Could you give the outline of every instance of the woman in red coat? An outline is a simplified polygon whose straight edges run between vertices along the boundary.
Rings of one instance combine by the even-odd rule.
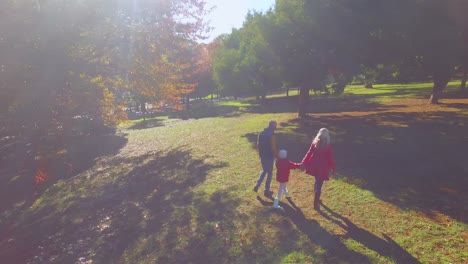
[[[335,165],[333,157],[332,145],[330,143],[330,137],[328,129],[322,127],[312,142],[310,147],[308,151],[303,159],[301,164],[305,167],[305,171],[306,173],[315,177],[315,184],[314,209],[319,211],[320,198],[322,186],[324,181],[329,179],[329,173],[335,171]]]

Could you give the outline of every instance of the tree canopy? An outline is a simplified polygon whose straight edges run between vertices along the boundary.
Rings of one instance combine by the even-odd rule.
[[[36,128],[44,133],[49,129],[70,127],[69,121],[76,117],[90,117],[107,125],[114,124],[125,118],[125,103],[130,99],[178,108],[180,104],[180,97],[193,91],[194,83],[190,82],[191,68],[191,57],[187,55],[193,48],[197,40],[202,39],[208,27],[202,19],[207,11],[203,0],[164,0],[146,1],[142,0],[130,1],[115,0],[51,1],[26,1],[2,1],[1,6],[0,40],[1,78],[0,95],[2,102],[0,112],[4,120],[9,120],[9,127],[23,127],[29,130]]]
[[[115,124],[125,118],[125,111],[130,102],[141,105],[149,103],[156,107],[181,109],[184,101],[188,103],[190,97],[202,97],[215,92],[225,96],[251,96],[264,97],[270,90],[280,88],[284,82],[300,89],[299,115],[303,116],[310,89],[339,94],[355,76],[362,74],[370,86],[373,81],[391,80],[406,81],[432,77],[434,85],[431,102],[437,103],[447,83],[458,70],[466,78],[468,67],[468,41],[467,2],[462,0],[391,0],[277,0],[274,8],[262,13],[252,12],[248,14],[242,27],[220,37],[209,45],[199,43],[208,29],[203,19],[208,11],[203,0],[140,0],[24,1],[5,0],[0,3],[0,58],[2,62],[0,66],[0,114],[4,124],[20,129],[45,131],[53,127],[73,131],[72,120],[77,117],[88,117],[108,125]]]
[[[453,76],[456,69],[464,69],[466,77],[467,31],[467,16],[462,10],[467,10],[467,2],[462,0],[412,0],[408,1],[362,0],[351,1],[347,0],[277,0],[274,9],[264,13],[253,13],[248,15],[242,28],[234,31],[222,39],[223,44],[214,57],[213,73],[218,85],[231,94],[262,94],[284,82],[300,88],[299,117],[304,115],[304,106],[307,102],[309,90],[324,90],[328,93],[341,93],[354,76],[364,74],[369,85],[376,80],[411,81],[432,78],[434,85],[431,103],[437,103],[446,84]]]

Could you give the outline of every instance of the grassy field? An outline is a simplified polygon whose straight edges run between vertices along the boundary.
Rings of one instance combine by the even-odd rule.
[[[3,212],[0,219],[0,259],[5,263],[468,263],[468,100],[455,97],[456,83],[451,83],[445,98],[436,106],[426,104],[431,84],[393,85],[376,85],[373,90],[351,85],[341,97],[311,96],[308,118],[296,119],[296,96],[272,95],[262,102],[251,99],[194,105],[194,109],[182,119],[176,115],[158,116],[143,122],[139,119],[123,125],[117,135],[89,142],[101,155],[91,157],[93,162],[77,174],[69,177],[57,176],[32,199],[31,188],[20,191]],[[287,149],[291,160],[300,162],[316,132],[322,127],[330,128],[338,170],[324,186],[322,211],[313,211],[313,178],[298,170],[293,171],[288,185],[292,198],[281,200],[282,210],[272,210],[272,200],[252,190],[261,168],[254,148],[256,136],[272,118],[278,121],[278,147]],[[11,174],[3,187],[14,186],[19,176]],[[273,191],[279,185],[273,180]]]

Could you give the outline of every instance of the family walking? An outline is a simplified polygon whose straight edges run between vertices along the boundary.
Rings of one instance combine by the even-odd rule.
[[[276,208],[280,208],[279,201],[283,193],[288,199],[289,193],[286,184],[288,182],[291,169],[303,168],[307,174],[315,177],[314,192],[314,209],[319,211],[320,203],[320,197],[322,190],[323,182],[329,179],[330,173],[335,171],[335,166],[333,156],[332,146],[330,143],[330,137],[328,129],[322,127],[313,140],[301,163],[296,163],[292,162],[287,159],[287,150],[282,150],[278,151],[276,144],[276,137],[274,133],[277,126],[276,121],[270,121],[269,126],[262,131],[258,136],[257,145],[262,166],[262,170],[253,191],[257,192],[264,180],[265,176],[267,177],[265,182],[264,195],[270,197],[274,194],[270,189],[273,172],[273,168],[276,158],[276,169],[277,167],[276,179],[280,185],[272,207]]]

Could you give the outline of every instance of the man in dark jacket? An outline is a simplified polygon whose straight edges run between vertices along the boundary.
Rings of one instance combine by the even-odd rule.
[[[268,175],[265,183],[264,196],[272,196],[273,193],[270,189],[271,179],[272,181],[273,167],[275,158],[279,159],[278,158],[278,153],[276,143],[276,138],[274,132],[277,125],[277,121],[270,121],[269,126],[262,131],[259,135],[257,141],[257,147],[259,154],[263,170],[261,172],[257,182],[254,188],[254,191],[257,192],[264,179],[265,175]]]

